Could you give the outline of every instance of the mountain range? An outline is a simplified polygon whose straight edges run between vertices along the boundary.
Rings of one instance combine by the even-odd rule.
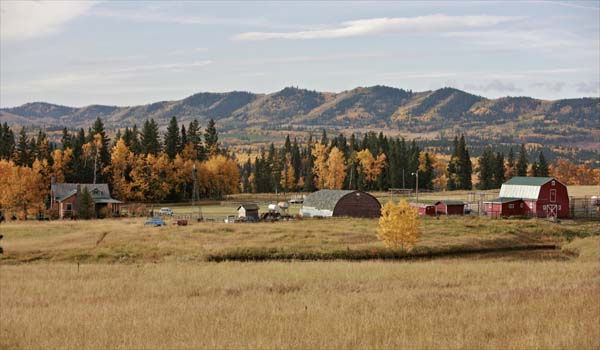
[[[486,133],[492,138],[511,135],[521,138],[525,137],[537,142],[541,139],[547,139],[554,143],[566,142],[570,144],[593,144],[600,140],[600,98],[563,99],[551,101],[525,97],[508,97],[490,99],[453,88],[442,88],[438,90],[419,92],[384,86],[357,87],[340,93],[321,92],[291,87],[269,94],[258,94],[241,91],[222,93],[198,93],[180,100],[155,102],[150,104],[124,107],[100,105],[94,105],[78,108],[39,102],[28,103],[17,107],[0,109],[0,122],[6,122],[10,125],[24,125],[77,128],[90,126],[97,117],[101,118],[109,129],[142,124],[147,118],[154,118],[160,126],[165,126],[173,115],[182,123],[197,118],[204,126],[208,119],[215,119],[220,130],[228,131],[254,127],[259,129],[322,128],[341,130],[348,129],[366,130],[370,129],[401,130],[406,132],[425,133],[461,130],[479,134]]]

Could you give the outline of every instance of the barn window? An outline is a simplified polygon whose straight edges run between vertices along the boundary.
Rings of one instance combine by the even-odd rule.
[[[561,205],[558,205],[558,209],[560,212],[561,208]]]
[[[524,204],[522,203],[520,203],[520,208],[523,208],[524,206]]]
[[[550,190],[550,202],[555,202],[556,200],[556,190],[552,189],[554,190]]]
[[[552,186],[555,186],[555,181],[554,179],[551,183]]]
[[[514,204],[509,204],[508,207],[510,209],[514,209]]]

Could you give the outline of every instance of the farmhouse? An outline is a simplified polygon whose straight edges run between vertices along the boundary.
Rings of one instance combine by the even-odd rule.
[[[305,199],[300,214],[304,217],[323,217],[340,216],[370,218],[378,218],[381,214],[381,205],[375,197],[365,192],[357,190],[321,190],[308,195]]]
[[[542,218],[547,217],[552,217],[565,218],[569,217],[569,199],[567,187],[559,181],[551,177],[514,177],[502,185],[499,197],[489,201],[484,201],[484,207],[487,214],[494,216],[521,216],[530,215]]]
[[[107,184],[87,184],[65,183],[53,183],[51,186],[51,209],[57,210],[59,218],[72,217],[76,217],[78,213],[79,205],[83,188],[87,189],[94,203],[96,212],[104,208],[108,208],[110,214],[118,214],[120,210],[122,202],[111,198],[109,188]]]
[[[436,210],[437,214],[450,215],[464,215],[464,211],[465,203],[461,201],[451,200],[443,200],[435,203]]]
[[[255,221],[258,221],[259,217],[259,208],[258,204],[254,203],[242,203],[237,209],[239,218],[244,218],[251,219]]]

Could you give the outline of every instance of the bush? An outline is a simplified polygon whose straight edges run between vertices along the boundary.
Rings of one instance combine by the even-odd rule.
[[[99,210],[98,211],[98,218],[102,219],[105,218],[109,217],[112,215],[112,211],[107,207],[104,207]]]

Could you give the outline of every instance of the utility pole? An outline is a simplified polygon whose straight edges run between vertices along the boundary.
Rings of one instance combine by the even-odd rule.
[[[403,189],[407,188],[405,186],[405,170],[403,167],[402,172],[402,187]]]
[[[419,204],[418,199],[418,184],[419,182],[418,177],[419,179],[418,175],[418,171],[412,173],[410,174],[416,176],[416,200],[417,208]]]

